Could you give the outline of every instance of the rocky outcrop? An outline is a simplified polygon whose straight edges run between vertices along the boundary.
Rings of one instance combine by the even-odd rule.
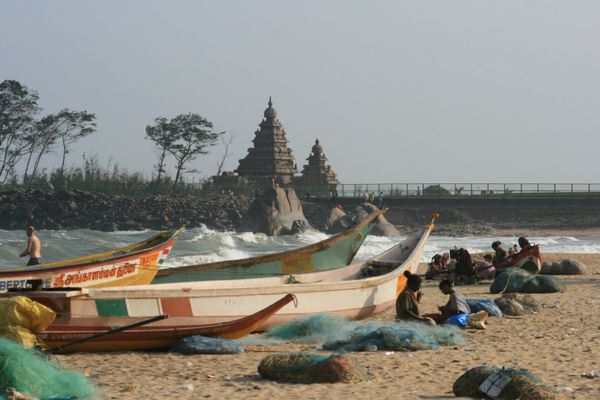
[[[301,203],[293,189],[289,188],[274,187],[266,190],[256,198],[245,215],[240,230],[243,231],[260,232],[270,235],[281,235],[299,233],[311,228],[311,227],[303,212]]]
[[[23,229],[30,224],[39,229],[89,229],[105,231],[150,229],[161,230],[186,226],[192,228],[204,224],[212,229],[225,230],[234,230],[238,228],[252,200],[249,196],[208,193],[200,197],[147,196],[143,197],[118,196],[87,192],[77,190],[71,191],[13,190],[0,192],[0,229]]]
[[[370,234],[377,236],[394,237],[400,235],[400,233],[396,227],[386,219],[384,215],[379,215],[381,216],[377,217],[376,224],[373,228]],[[370,203],[366,202],[357,207],[355,212],[356,218],[356,222],[358,223],[367,218],[369,214],[378,210],[378,207]]]

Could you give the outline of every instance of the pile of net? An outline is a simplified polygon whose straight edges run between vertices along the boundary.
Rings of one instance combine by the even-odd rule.
[[[183,354],[235,354],[244,352],[244,347],[239,342],[232,340],[207,337],[198,335],[186,337],[177,341],[172,347],[171,351]]]
[[[5,392],[11,387],[21,393],[37,399],[64,398],[89,399],[93,397],[95,393],[94,387],[88,381],[83,374],[73,371],[62,370],[54,363],[45,358],[42,354],[33,349],[25,349],[18,344],[6,339],[0,338],[0,394]]]
[[[558,398],[548,385],[544,384],[541,380],[529,371],[522,369],[513,369],[497,368],[485,366],[480,366],[469,370],[459,377],[453,384],[453,393],[458,397],[492,398],[499,400],[550,400]]]
[[[35,334],[43,331],[54,321],[56,314],[49,308],[24,296],[17,296],[9,298],[0,298],[0,336],[10,339],[15,342],[19,343],[26,348],[30,348],[35,346],[39,343]]]
[[[517,316],[529,314],[535,314],[540,312],[541,308],[535,299],[531,296],[527,294],[523,295],[514,293],[508,293],[501,296],[501,297],[494,300],[495,303],[501,310],[504,314],[512,316]]]
[[[531,293],[545,293],[564,292],[566,289],[565,283],[553,276],[541,275],[534,275],[520,268],[509,268],[496,276],[490,287],[490,292],[494,294],[503,293],[512,293],[516,292]]]
[[[339,317],[321,314],[299,318],[284,324],[274,327],[264,335],[268,338],[273,338],[290,342],[325,342],[321,347],[326,350],[347,351],[371,351],[380,350],[411,351],[427,349],[436,349],[444,345],[457,345],[465,343],[460,328],[446,325],[440,326],[430,326],[422,323],[404,322],[384,322],[380,321],[356,322],[348,321]]]
[[[540,273],[547,275],[579,275],[584,274],[586,268],[584,264],[578,261],[570,259],[564,259],[559,262],[551,262],[545,261],[542,265]]]
[[[334,383],[341,382],[345,383],[358,382],[368,379],[367,373],[355,357],[349,355],[335,354],[328,356],[304,352],[296,352],[292,353],[287,353],[271,355],[262,359],[258,366],[258,371],[262,378],[271,380],[298,383]]]

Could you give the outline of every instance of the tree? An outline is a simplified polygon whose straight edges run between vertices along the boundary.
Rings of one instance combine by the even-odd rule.
[[[159,179],[164,169],[166,155],[169,154],[174,158],[176,163],[175,167],[176,171],[175,179],[173,183],[172,192],[174,193],[183,173],[193,171],[186,166],[199,155],[209,153],[205,148],[215,145],[219,137],[226,132],[214,132],[212,123],[200,115],[193,113],[179,115],[169,121],[165,118],[159,118],[155,119],[155,126],[146,126],[146,137],[154,142],[159,149],[159,158],[157,166]]]
[[[176,188],[182,173],[191,170],[186,169],[186,164],[195,159],[197,155],[204,154],[208,154],[206,147],[215,145],[219,137],[226,132],[214,132],[212,123],[199,115],[192,113],[179,115],[171,120],[169,124],[176,139],[176,140],[168,149],[169,153],[176,159],[176,174],[173,186],[173,193],[175,193]]]
[[[146,138],[153,141],[158,148],[158,161],[155,166],[157,169],[157,184],[161,184],[161,177],[164,172],[165,174],[166,157],[168,153],[168,149],[171,147],[176,139],[174,134],[166,118],[155,118],[155,126],[146,125]]]
[[[89,135],[96,131],[95,114],[84,111],[72,111],[68,109],[64,109],[58,113],[46,116],[36,123],[33,131],[27,138],[29,156],[26,165],[24,176],[24,183],[27,183],[36,176],[42,157],[46,154],[54,150],[56,145],[60,142],[62,151],[61,166],[58,171],[60,180],[63,181],[66,158],[69,151],[69,146],[80,139]],[[29,169],[32,159],[34,160],[31,174],[29,174]]]
[[[221,174],[224,164],[226,160],[229,156],[229,148],[231,145],[234,139],[234,135],[230,133],[227,138],[225,136],[221,136],[221,142],[224,146],[224,152],[222,157],[220,160],[217,164],[217,171],[216,175],[218,176]]]
[[[17,81],[11,80],[5,80],[0,85],[0,184],[5,183],[8,178],[14,171],[16,165],[26,152],[31,145],[26,139],[31,133],[33,128],[35,116],[39,110],[37,102],[39,98],[38,94]]]

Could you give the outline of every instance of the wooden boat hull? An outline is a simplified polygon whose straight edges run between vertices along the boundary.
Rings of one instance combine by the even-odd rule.
[[[22,288],[26,287],[28,280],[42,280],[44,288],[77,287],[91,287],[96,288],[103,287],[148,284],[154,279],[159,267],[166,259],[177,239],[180,230],[174,230],[160,233],[140,243],[105,252],[67,260],[28,267],[14,268],[0,271],[0,291]]]
[[[251,315],[223,323],[205,324],[200,324],[193,318],[171,317],[161,321],[108,335],[67,348],[64,352],[95,352],[169,349],[177,340],[190,336],[198,335],[221,338],[236,339],[249,334],[283,307],[297,299],[291,294],[287,294],[272,304]],[[94,318],[73,318],[66,321],[59,320],[37,336],[50,349],[61,346],[74,341],[84,339],[94,335],[109,332],[114,326],[125,325],[140,319],[133,317],[109,318],[98,317]]]
[[[207,280],[244,279],[267,276],[284,275],[321,271],[348,265],[352,260],[379,217],[385,211],[377,211],[370,214],[365,220],[346,231],[320,242],[301,248],[279,253],[250,258],[163,269],[158,272],[153,283],[189,282]]]
[[[412,236],[373,259],[333,270],[304,274],[240,280],[206,281],[137,286],[119,288],[85,289],[70,301],[69,311],[72,315],[109,318],[132,316],[137,317],[149,317],[165,314],[172,316],[192,318],[200,324],[210,324],[228,322],[253,313],[271,304],[287,293],[294,293],[298,299],[298,307],[285,306],[271,318],[256,327],[257,331],[301,316],[320,313],[329,313],[352,319],[362,319],[386,310],[393,305],[398,295],[407,282],[402,272],[408,270],[415,272],[422,257],[427,238],[433,227],[433,222],[420,233]],[[386,266],[393,270],[385,274],[361,279],[366,268],[371,265]]]
[[[498,270],[502,270],[508,268],[515,267],[524,269],[533,274],[536,274],[540,272],[543,260],[540,252],[539,245],[535,245],[530,248],[526,250],[522,251],[518,253],[506,262],[501,264],[494,267]]]

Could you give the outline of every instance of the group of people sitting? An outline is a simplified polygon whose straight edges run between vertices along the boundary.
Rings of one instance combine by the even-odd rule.
[[[500,266],[508,261],[519,253],[528,249],[532,246],[526,237],[519,237],[518,242],[521,250],[518,249],[516,244],[510,247],[508,251],[503,249],[500,241],[495,241],[491,244],[495,254],[486,254],[481,261],[473,262],[471,256],[467,250],[462,248],[434,255],[428,266],[425,277],[429,280],[439,278],[445,278],[452,279],[466,283],[472,283],[476,280],[493,279],[496,273],[496,267]]]
[[[439,284],[439,288],[442,293],[449,296],[448,302],[444,305],[438,306],[438,313],[426,314],[422,312],[420,303],[422,296],[420,289],[422,280],[420,276],[406,271],[404,274],[407,280],[405,289],[401,292],[396,301],[396,318],[400,320],[416,321],[426,323],[430,325],[442,324],[446,322],[454,316],[461,314],[470,314],[471,310],[464,296],[453,288],[453,281],[448,279],[443,279]]]

